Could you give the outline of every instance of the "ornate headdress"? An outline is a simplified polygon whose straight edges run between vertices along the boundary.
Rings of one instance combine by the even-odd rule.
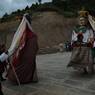
[[[83,17],[87,18],[89,13],[90,12],[86,11],[84,7],[78,12],[79,16],[79,17]]]

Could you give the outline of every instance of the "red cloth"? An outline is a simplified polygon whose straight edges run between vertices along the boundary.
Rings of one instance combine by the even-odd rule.
[[[29,28],[27,24],[26,27],[25,31],[24,31],[22,36],[20,40],[20,43],[18,48],[15,52],[13,56],[12,64],[15,66],[16,65],[21,62],[19,62],[19,57],[20,53],[19,55],[20,52],[24,47],[27,40],[28,39],[32,38],[33,36],[34,35],[35,35]]]

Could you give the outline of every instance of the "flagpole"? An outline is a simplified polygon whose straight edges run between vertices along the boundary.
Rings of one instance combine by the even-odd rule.
[[[12,63],[10,62],[11,63],[7,62],[11,65],[15,78],[16,77],[17,82],[21,92],[22,92],[22,90],[21,86],[20,81],[17,75],[14,67]],[[24,93],[21,95],[26,95]]]

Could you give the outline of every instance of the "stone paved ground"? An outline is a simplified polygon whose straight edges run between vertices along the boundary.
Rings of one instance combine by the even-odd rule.
[[[57,54],[53,54],[39,55],[37,58],[37,65],[39,78],[39,82],[38,83],[34,83],[23,85],[21,85],[21,89],[17,86],[11,84],[7,81],[2,83],[3,87],[3,92],[4,90],[5,95],[95,95],[95,75],[84,75],[80,73],[75,71],[72,69],[71,68],[67,69],[66,66],[68,63],[70,59],[71,53],[55,53]]]

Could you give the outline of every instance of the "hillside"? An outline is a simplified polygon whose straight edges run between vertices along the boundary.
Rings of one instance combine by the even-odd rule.
[[[43,48],[56,46],[60,44],[60,43],[64,43],[65,41],[70,40],[71,36],[71,31],[74,26],[76,22],[76,18],[64,18],[63,15],[61,15],[56,12],[51,12],[47,11],[49,12],[37,12],[33,14],[32,19],[32,25],[33,31],[37,33],[38,37],[39,44],[40,48]],[[9,47],[13,37],[13,35],[15,32],[20,22],[18,21],[20,20],[15,20],[17,21],[13,21],[0,24],[1,28],[0,26],[0,39],[1,39],[0,41],[4,43],[6,43],[7,47]]]

